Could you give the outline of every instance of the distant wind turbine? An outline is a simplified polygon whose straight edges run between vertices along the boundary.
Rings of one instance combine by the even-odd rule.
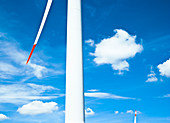
[[[136,122],[137,110],[135,110],[135,112],[134,123],[136,123]]]
[[[68,0],[67,17],[67,49],[66,68],[66,96],[65,119],[65,123],[83,123],[85,122],[84,115],[85,110],[84,109],[84,98],[83,79],[83,68],[82,49],[82,27],[81,22],[82,24],[81,17],[81,0]],[[37,35],[32,49],[26,64],[28,63],[34,50],[40,36],[47,17],[52,1],[53,0],[48,0],[45,12]]]

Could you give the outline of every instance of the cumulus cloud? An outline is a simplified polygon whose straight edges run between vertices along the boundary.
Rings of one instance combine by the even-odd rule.
[[[0,121],[6,120],[10,118],[5,115],[4,114],[0,114]]]
[[[163,76],[170,77],[170,59],[168,60],[162,64],[160,64],[157,66],[159,70],[161,76],[162,75]]]
[[[94,56],[95,56],[94,61],[95,63],[99,65],[106,64],[111,64],[113,70],[118,70],[120,75],[124,73],[121,71],[129,71],[129,64],[127,60],[130,58],[133,58],[137,53],[141,53],[143,49],[143,47],[141,44],[137,44],[136,41],[136,36],[131,35],[129,34],[125,31],[121,29],[115,29],[116,34],[110,38],[103,39],[100,43],[96,45],[96,48],[94,53],[89,53]]]
[[[147,77],[149,78],[145,81],[148,82],[157,82],[158,80],[155,73],[152,69],[153,69],[151,65],[151,69],[150,74],[149,73]]]
[[[103,99],[134,99],[136,98],[126,97],[120,96],[108,93],[99,92],[96,92],[92,93],[85,93],[86,98],[87,97],[91,97]]]
[[[27,104],[22,106],[23,107],[18,108],[17,112],[21,113],[19,114],[28,115],[36,115],[41,114],[52,113],[54,111],[58,110],[58,104],[55,102],[48,102],[44,103],[41,101],[34,101],[32,102]]]
[[[94,40],[90,39],[88,40],[86,40],[85,43],[86,43],[92,47],[94,46]]]
[[[33,100],[47,100],[64,96],[63,94],[59,94],[53,95],[48,94],[48,92],[52,92],[55,91],[55,94],[58,89],[51,86],[39,85],[31,83],[27,83],[29,84],[16,84],[4,85],[0,85],[0,103],[6,103],[21,104],[26,103]],[[46,95],[47,94],[49,95]]]
[[[90,115],[94,115],[95,113],[91,108],[87,108],[85,111],[85,113],[88,117]]]

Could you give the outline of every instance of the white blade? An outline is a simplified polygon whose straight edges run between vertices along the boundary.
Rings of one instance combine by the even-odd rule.
[[[39,38],[41,34],[43,28],[48,14],[52,3],[52,0],[48,0],[47,4],[43,18],[41,24],[37,35],[35,40],[34,44],[37,44]]]
[[[37,43],[41,34],[43,28],[48,14],[52,3],[52,0],[48,0],[45,11],[41,24],[37,35],[33,46],[30,54],[26,63],[27,65],[31,57]]]

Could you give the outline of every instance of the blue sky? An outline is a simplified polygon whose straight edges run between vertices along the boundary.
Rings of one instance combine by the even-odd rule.
[[[134,111],[138,109],[138,123],[170,123],[170,111],[169,107],[170,99],[170,44],[170,7],[169,9],[170,2],[166,0],[91,0],[82,0],[82,11],[84,70],[84,80],[86,119],[86,123],[133,123]],[[0,0],[0,122],[7,123],[34,123],[32,122],[44,123],[51,122],[64,123],[65,89],[66,31],[67,0],[54,0],[43,31],[29,65],[25,65],[26,61],[35,39],[42,17],[46,4],[47,0]],[[39,108],[36,112],[34,107]]]

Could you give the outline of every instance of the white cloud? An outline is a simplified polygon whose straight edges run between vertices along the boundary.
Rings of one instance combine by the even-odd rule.
[[[94,92],[96,93],[85,93],[85,96],[88,97],[92,97],[104,99],[134,99],[136,98],[126,97],[120,96],[108,93],[98,92]]]
[[[142,114],[142,112],[138,111],[137,110],[137,114]]]
[[[26,61],[28,55],[29,54],[24,51],[20,49],[18,45],[20,45],[16,42],[12,42],[2,41],[0,39],[0,53],[1,53],[5,56],[7,56],[7,60],[4,56],[3,59],[6,62],[4,63],[1,62],[0,66],[2,66],[1,70],[5,71],[10,70],[10,72],[8,72],[8,75],[17,75],[21,76],[26,75],[31,75],[32,72],[37,78],[43,77],[42,76],[43,70],[46,68],[43,66],[38,65],[30,63],[29,65],[25,65]],[[11,61],[15,63],[15,66],[19,66],[17,68],[12,65],[13,64],[8,62]],[[7,65],[2,65],[5,64]],[[5,74],[4,72],[3,74]],[[6,63],[7,62],[9,63]]]
[[[148,82],[157,82],[159,80],[155,77],[150,77],[145,81]]]
[[[1,79],[5,79],[10,78],[10,75],[18,75],[20,73],[18,69],[12,65],[7,63],[1,62],[0,63],[0,77]]]
[[[40,92],[41,90],[43,92],[47,90],[60,90],[51,86],[39,85],[32,83],[28,83],[27,85],[36,90]]]
[[[151,65],[151,69],[150,74],[149,73],[147,77],[149,78],[145,81],[148,82],[157,82],[158,80],[155,73],[152,69],[153,69]]]
[[[134,113],[133,110],[128,110],[126,111],[127,115],[128,113],[133,114]]]
[[[10,118],[5,115],[4,114],[0,114],[0,121],[6,120]]]
[[[8,42],[9,41],[4,41],[0,40],[0,52],[4,54],[4,56],[8,56],[8,60],[10,58],[12,60],[17,63],[21,63],[21,62],[26,60],[27,53],[24,51],[20,49],[18,45],[19,45],[18,43],[14,41]],[[8,40],[12,40],[10,39],[5,39]]]
[[[58,91],[58,89],[51,86],[40,85],[29,83],[27,84],[16,84],[4,85],[0,85],[0,103],[11,103],[15,104],[22,103],[20,104],[26,103],[33,100],[47,100],[60,97],[64,95],[62,94],[50,95],[46,95],[47,92],[51,92],[55,91],[55,94],[57,89]]]
[[[52,113],[54,111],[58,110],[58,104],[55,102],[48,102],[44,103],[41,101],[34,101],[32,102],[27,104],[22,106],[23,107],[18,108],[17,112],[21,113],[19,114],[28,115],[35,115],[47,113]]]
[[[0,62],[0,71],[7,73],[14,74],[18,72],[17,68],[16,68],[13,66],[9,64],[2,62]]]
[[[33,71],[34,75],[38,78],[41,78],[43,75],[43,73],[47,72],[47,68],[46,67],[34,64],[29,64],[29,66],[30,66],[35,70]]]
[[[119,114],[126,114],[124,113],[129,114],[134,114],[136,113],[132,110],[127,110],[126,112],[122,112]],[[114,111],[115,114],[118,114],[120,112],[118,111]],[[141,112],[139,111],[137,111],[137,114],[141,114]]]
[[[85,113],[88,117],[90,115],[94,115],[95,113],[91,108],[87,108],[85,111]]]
[[[123,71],[129,71],[129,63],[126,61],[130,58],[133,58],[136,54],[142,52],[143,48],[144,47],[140,44],[137,44],[136,41],[136,36],[133,36],[129,34],[125,31],[121,29],[115,29],[116,34],[112,37],[111,38],[103,39],[100,43],[96,45],[96,48],[94,53],[89,53],[94,56],[95,56],[94,61],[95,63],[99,65],[106,64],[111,64],[113,69],[119,71],[119,74],[123,74],[122,70]]]
[[[32,77],[34,76],[40,79],[41,78],[45,77],[50,74],[51,75],[57,75],[64,74],[63,70],[57,70],[49,69],[44,65],[48,65],[43,60],[39,59],[37,55],[35,53],[34,57],[35,58],[31,60],[28,65],[26,65],[26,61],[29,55],[29,53],[21,49],[18,43],[13,39],[7,38],[4,36],[2,37],[5,39],[1,40],[0,38],[0,54],[3,54],[1,55],[0,70],[0,78],[3,79],[9,79],[15,75],[20,76],[29,77],[27,76]]]
[[[85,43],[89,44],[92,48],[94,45],[94,40],[90,39],[88,40],[86,40]]]
[[[162,64],[160,64],[157,66],[159,70],[161,76],[162,75],[163,76],[170,77],[170,59],[168,60]]]
[[[114,111],[115,114],[118,114],[120,112],[118,111]]]
[[[0,78],[2,79],[6,79],[11,78],[9,77],[3,73],[0,72]]]
[[[96,89],[91,89],[87,91],[93,92],[100,91]]]

